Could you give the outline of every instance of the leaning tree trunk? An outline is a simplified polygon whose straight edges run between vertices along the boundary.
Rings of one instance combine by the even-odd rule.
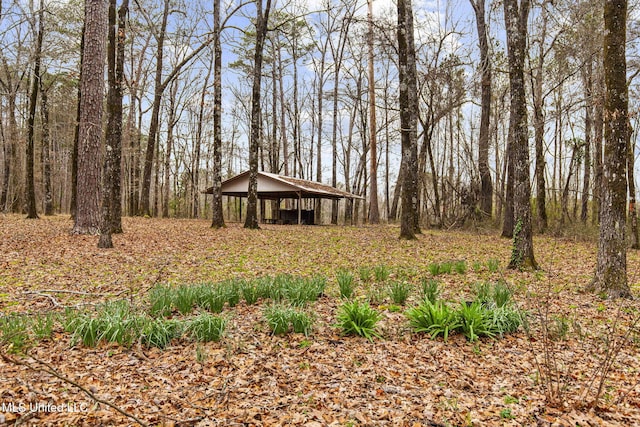
[[[627,279],[626,212],[627,180],[626,168],[627,164],[628,100],[628,90],[626,82],[626,60],[625,55],[627,0],[605,0],[604,17],[605,31],[603,52],[604,56],[605,99],[604,110],[604,133],[605,137],[603,182],[600,218],[600,228],[596,272],[593,280],[588,287],[589,290],[612,297],[630,297],[631,293]]]
[[[527,112],[525,95],[524,68],[527,32],[527,22],[530,5],[529,0],[505,0],[504,9],[507,34],[507,39],[511,101],[509,132],[509,138],[512,145],[513,179],[513,207],[514,220],[512,253],[509,268],[537,268],[533,250],[532,228],[530,198],[529,159]]]

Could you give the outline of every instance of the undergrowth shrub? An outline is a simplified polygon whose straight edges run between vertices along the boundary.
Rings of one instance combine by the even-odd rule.
[[[361,303],[356,300],[345,302],[339,307],[337,317],[337,325],[342,331],[343,335],[357,335],[366,338],[371,341],[376,337],[380,338],[381,336],[376,330],[376,325],[380,318],[380,314],[370,307],[368,303]]]

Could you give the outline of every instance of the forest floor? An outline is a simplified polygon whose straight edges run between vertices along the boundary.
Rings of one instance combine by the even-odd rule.
[[[114,237],[114,250],[96,249],[97,237],[70,235],[72,221],[62,216],[32,220],[4,214],[0,219],[0,319],[16,313],[64,312],[64,307],[91,307],[104,301],[124,298],[144,306],[149,289],[159,283],[192,284],[238,277],[250,278],[281,273],[303,276],[322,275],[328,279],[325,295],[311,305],[317,319],[310,337],[299,334],[272,335],[262,318],[266,302],[225,309],[228,320],[226,335],[220,342],[196,343],[185,338],[175,339],[164,349],[101,343],[94,347],[72,344],[70,333],[57,326],[50,337],[32,343],[18,354],[5,344],[0,349],[0,425],[136,425],[135,420],[92,398],[108,402],[149,425],[248,426],[288,425],[507,426],[531,425],[590,426],[640,426],[640,335],[632,323],[640,315],[639,301],[609,301],[581,291],[594,274],[596,243],[536,236],[535,253],[542,270],[535,273],[506,270],[511,243],[492,230],[458,231],[427,230],[415,241],[398,240],[398,226],[264,226],[258,231],[244,230],[239,223],[214,231],[206,220],[123,219],[125,233]],[[495,339],[483,338],[473,344],[457,333],[444,340],[412,333],[402,312],[387,299],[373,306],[382,314],[379,339],[343,336],[335,325],[340,300],[335,275],[340,268],[354,272],[360,299],[381,283],[359,283],[358,272],[361,267],[387,266],[392,276],[403,276],[418,289],[420,278],[430,278],[430,263],[465,259],[467,272],[440,275],[442,298],[454,302],[469,299],[478,282],[506,280],[519,307],[529,312],[529,329]],[[629,274],[635,296],[640,292],[640,255],[629,252]],[[616,358],[606,371],[598,405],[590,407],[600,382],[600,369],[612,354]],[[419,293],[413,291],[406,306],[416,305]],[[498,271],[488,268],[488,260],[500,260]],[[31,412],[29,404],[44,405]]]

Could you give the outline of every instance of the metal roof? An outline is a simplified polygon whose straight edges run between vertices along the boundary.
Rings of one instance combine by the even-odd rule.
[[[322,183],[316,182],[265,172],[258,172],[258,198],[263,199],[308,198],[319,198],[332,199],[336,200],[341,198],[362,199],[361,197]],[[222,182],[222,194],[228,196],[247,197],[249,177],[249,171],[246,171]],[[213,187],[208,187],[204,194],[213,194]]]

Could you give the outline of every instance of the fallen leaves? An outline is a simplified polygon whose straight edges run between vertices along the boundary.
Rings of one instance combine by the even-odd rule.
[[[626,343],[612,372],[603,403],[609,412],[547,407],[534,356],[541,341],[531,342],[524,333],[469,344],[459,334],[444,342],[409,333],[402,313],[383,312],[380,328],[386,338],[372,343],[357,337],[341,337],[333,326],[339,302],[334,277],[339,268],[348,268],[357,276],[359,267],[384,265],[413,271],[416,276],[428,276],[428,263],[462,259],[467,261],[508,260],[511,242],[492,235],[428,231],[415,242],[400,241],[397,227],[331,227],[265,226],[261,232],[247,232],[235,223],[222,230],[211,230],[206,220],[157,220],[124,218],[125,234],[114,236],[114,250],[97,250],[94,237],[70,236],[71,222],[62,216],[26,222],[21,217],[7,216],[0,218],[0,310],[4,313],[55,309],[50,294],[59,305],[94,304],[117,295],[141,301],[149,287],[158,282],[191,283],[282,273],[308,276],[319,273],[330,278],[329,295],[313,305],[319,320],[310,339],[299,335],[271,336],[263,323],[261,307],[241,304],[232,310],[228,336],[222,342],[199,344],[176,340],[165,351],[134,346],[129,349],[103,343],[96,348],[69,348],[69,336],[61,333],[29,351],[103,400],[111,401],[151,425],[295,425],[308,427],[339,425],[439,426],[444,425],[640,425],[640,396],[637,334]],[[502,272],[492,275],[487,270],[442,276],[442,297],[456,300],[471,293],[476,281],[504,279],[516,288],[522,304],[531,309],[546,285],[553,287],[552,313],[580,320],[595,339],[604,332],[617,304],[577,292],[589,279],[595,265],[595,244],[536,237],[536,256],[544,269],[541,277],[528,273]],[[89,403],[86,413],[36,413],[29,422],[76,425],[121,425],[131,422],[110,408],[95,403],[76,388],[46,372],[36,372],[1,361],[0,366],[0,402],[46,401],[55,404],[71,401]],[[566,340],[558,344],[574,395],[599,361],[571,330]],[[15,423],[18,415],[1,411],[0,423]],[[638,271],[638,254],[629,254],[630,271]]]

